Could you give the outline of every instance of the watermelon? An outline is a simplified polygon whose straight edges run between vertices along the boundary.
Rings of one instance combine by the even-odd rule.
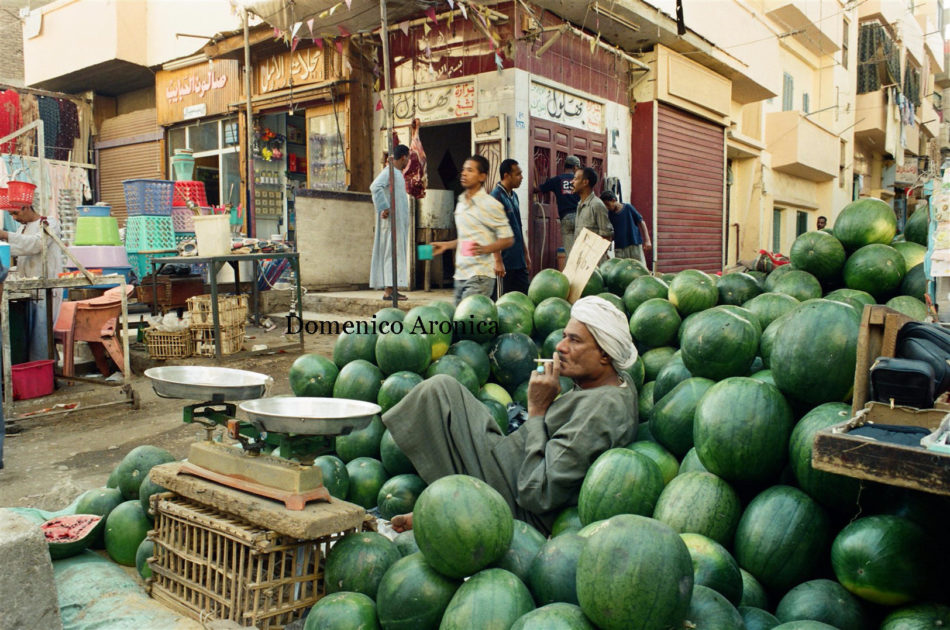
[[[800,302],[795,298],[790,295],[783,293],[763,293],[748,301],[741,306],[755,314],[763,331],[776,319],[798,306]]]
[[[591,534],[581,551],[577,566],[577,592],[579,603],[587,617],[604,630],[637,628],[643,630],[661,629],[680,624],[686,615],[693,589],[693,570],[689,552],[679,535],[666,525],[647,517],[623,514],[611,518]]]
[[[850,514],[859,509],[858,500],[860,489],[860,482],[856,479],[814,469],[812,465],[812,450],[815,436],[818,431],[849,420],[851,416],[851,406],[844,403],[825,403],[814,408],[801,418],[792,431],[789,443],[789,459],[794,476],[800,488],[825,507]]]
[[[774,285],[786,274],[796,270],[796,266],[789,264],[781,265],[772,270],[767,276],[764,283],[764,288],[766,292],[774,292]]]
[[[483,349],[481,345],[471,340],[461,340],[449,347],[447,354],[457,356],[465,360],[473,370],[478,379],[480,386],[484,386],[488,381],[490,374],[490,363],[487,352]]]
[[[426,305],[428,306],[438,308],[441,312],[444,319],[451,321],[455,311],[455,306],[450,302],[443,300],[435,300]]]
[[[919,525],[903,517],[890,515],[880,515],[861,518],[851,523],[839,532],[831,547],[831,561],[835,575],[840,583],[852,593],[872,603],[894,606],[920,599],[927,594],[936,577],[934,547],[933,542]]]
[[[505,406],[506,406],[512,402],[511,395],[502,387],[495,383],[486,383],[479,392],[479,399],[482,400],[491,399]]]
[[[612,269],[617,265],[621,264],[622,259],[616,258],[607,258],[598,265],[597,269],[605,279],[609,274]]]
[[[349,475],[345,463],[340,459],[332,455],[321,455],[314,459],[313,465],[320,468],[322,475],[323,484],[334,498],[345,500],[348,492],[349,484]]]
[[[556,351],[556,347],[564,337],[564,329],[557,329],[548,334],[545,338],[540,351],[543,358],[551,358]]]
[[[923,321],[928,317],[929,313],[926,304],[916,297],[912,297],[905,295],[900,295],[888,300],[885,305],[918,321]]]
[[[152,571],[148,563],[148,559],[154,556],[154,542],[146,537],[142,542],[137,550],[135,564],[137,571],[143,580],[147,580],[152,577]]]
[[[719,295],[716,285],[709,275],[699,270],[688,269],[678,273],[670,284],[668,292],[668,300],[675,306],[682,316],[708,309],[716,305]]]
[[[758,580],[750,573],[744,569],[740,568],[740,572],[743,582],[743,593],[740,602],[740,611],[742,606],[749,606],[764,609],[768,609],[768,598],[764,588]]]
[[[939,604],[918,604],[896,610],[888,615],[880,626],[880,630],[930,630],[935,628],[950,627],[950,607]]]
[[[738,496],[729,484],[720,478],[708,472],[682,472],[664,488],[657,501],[652,517],[665,523],[680,533],[694,533],[699,534],[723,545],[731,545],[741,513],[741,504]]]
[[[676,348],[665,346],[666,347],[655,348],[648,350],[640,355],[643,360],[645,374],[644,379],[647,383],[655,381],[660,371],[673,356],[677,352]]]
[[[544,300],[535,308],[533,316],[534,320],[534,327],[541,338],[545,337],[554,331],[565,327],[570,319],[571,305],[567,300],[559,297],[552,297]]]
[[[820,281],[824,282],[833,281],[839,277],[846,258],[844,246],[832,235],[822,231],[813,231],[804,233],[798,236],[791,247],[789,255],[790,261],[796,268],[811,274]]]
[[[404,370],[423,375],[431,362],[431,350],[426,335],[403,330],[402,332],[379,335],[376,347],[376,362],[383,374],[388,375]]]
[[[641,454],[653,460],[660,470],[663,478],[664,486],[670,483],[671,480],[677,476],[679,469],[679,463],[673,455],[659,444],[651,441],[638,441],[632,443],[625,448]]]
[[[378,493],[376,500],[380,515],[384,520],[391,520],[394,516],[411,513],[418,497],[427,485],[417,474],[401,474],[392,477],[385,481]]]
[[[356,359],[344,365],[338,376],[333,389],[333,397],[358,400],[375,403],[377,399],[384,377],[382,371],[374,364],[362,359]]]
[[[744,624],[741,616],[737,609],[723,596],[712,589],[697,583],[694,587],[689,609],[686,618],[685,627],[701,628],[705,630],[744,630]]]
[[[584,526],[580,520],[577,505],[564,508],[558,515],[552,525],[552,536],[557,536],[564,532],[572,530],[579,530]]]
[[[817,579],[800,584],[786,593],[777,606],[775,615],[782,622],[801,620],[813,620],[826,623],[842,630],[863,630],[869,626],[865,613],[860,603],[840,583],[826,579]]]
[[[876,198],[861,198],[846,205],[837,216],[834,223],[834,235],[843,245],[847,249],[853,251],[871,244],[889,244],[897,232],[897,222],[893,209],[886,203]]]
[[[153,466],[169,463],[175,461],[175,457],[165,449],[149,445],[142,445],[135,448],[127,454],[116,468],[117,486],[122,493],[123,497],[127,499],[137,499],[142,480],[146,477]]]
[[[382,464],[379,460],[368,457],[357,457],[346,464],[349,481],[346,500],[356,504],[368,510],[375,507],[379,492],[386,478],[386,474]]]
[[[851,306],[828,300],[814,300],[799,307],[785,316],[775,334],[768,362],[778,389],[794,398],[813,405],[845,400],[852,388],[856,361],[857,341],[860,323],[858,314]]]
[[[638,354],[637,358],[633,364],[625,370],[631,378],[635,387],[639,391],[644,384],[645,376],[645,365],[642,357]]]
[[[773,286],[772,291],[776,293],[787,294],[801,302],[810,299],[820,298],[823,292],[821,285],[817,278],[813,275],[805,271],[796,270],[792,270],[781,277]]]
[[[375,361],[375,349],[378,335],[374,332],[342,332],[336,340],[333,351],[333,360],[336,366],[341,369],[350,362],[360,359],[371,363]]]
[[[619,514],[629,514],[652,515],[657,500],[664,487],[662,472],[653,460],[639,453],[623,448],[608,449],[598,457],[587,471],[578,496],[578,510],[581,521],[585,525]]]
[[[496,304],[499,322],[499,331],[502,333],[511,333],[516,332],[525,334],[530,336],[533,332],[534,328],[533,319],[534,314],[513,301],[501,302]]]
[[[527,392],[529,381],[526,380],[520,384],[513,390],[511,394],[513,402],[517,403],[526,409],[528,405],[527,398]]]
[[[634,313],[640,305],[650,299],[656,298],[667,299],[669,286],[664,282],[653,276],[645,275],[637,278],[625,289],[622,299],[627,313]]]
[[[751,373],[749,377],[769,384],[775,386],[774,378],[770,369],[765,369]]]
[[[901,294],[917,298],[918,299],[923,299],[926,292],[928,279],[924,270],[924,264],[919,264],[908,270],[902,282],[899,290]]]
[[[508,549],[494,565],[499,568],[507,570],[517,576],[521,581],[527,585],[531,563],[545,543],[546,537],[533,527],[524,521],[515,520],[512,539]]]
[[[747,374],[758,351],[759,339],[758,325],[724,308],[713,308],[698,314],[684,324],[681,341],[683,362],[693,376],[719,380],[727,377]]]
[[[507,333],[498,336],[492,343],[489,358],[492,373],[495,379],[504,387],[511,389],[528,380],[530,374],[536,367],[535,359],[539,358],[537,347],[529,336],[519,333]]]
[[[649,423],[652,417],[654,405],[653,395],[655,386],[655,381],[645,383],[639,391],[638,398],[638,410],[641,427],[645,424]]]
[[[906,241],[915,243],[925,247],[928,246],[928,235],[930,223],[930,215],[928,206],[923,206],[914,212],[907,218],[904,228],[904,234]]]
[[[840,630],[832,626],[821,622],[810,620],[803,620],[801,621],[793,621],[781,624],[773,628],[773,630]]]
[[[556,602],[578,603],[576,583],[577,565],[585,540],[574,533],[567,532],[550,539],[543,544],[532,561],[528,570],[527,583],[536,603],[540,606]]]
[[[439,572],[450,577],[459,578],[471,575],[497,561],[507,550],[513,535],[513,519],[509,505],[500,494],[483,481],[463,475],[451,475],[438,479],[423,491],[415,505],[413,522],[417,544],[428,562]]]
[[[852,254],[848,259],[844,268],[844,277],[845,285],[849,288],[864,291],[871,294],[879,301],[886,296],[898,290],[906,272],[904,260],[900,253],[888,245],[874,244],[863,247]]]
[[[617,296],[622,296],[629,285],[637,278],[649,274],[649,271],[638,261],[631,259],[620,259],[618,263],[611,268],[605,277],[607,287],[610,292]]]
[[[769,488],[758,495],[749,503],[738,524],[733,550],[737,562],[767,588],[777,591],[783,591],[811,577],[827,551],[829,532],[828,519],[821,507],[800,490],[789,486],[778,485]]]
[[[372,599],[361,593],[347,592],[339,592],[330,594],[318,600],[307,615],[304,630],[352,630],[356,628],[363,630],[379,630],[380,626],[377,620],[376,606]]]
[[[359,457],[370,458],[380,458],[380,444],[385,428],[379,416],[374,416],[370,423],[364,428],[352,431],[348,434],[335,436],[334,443],[336,454],[343,462],[347,463]]]
[[[770,630],[777,626],[781,623],[774,615],[761,608],[746,606],[739,606],[737,609],[742,617],[743,622],[745,626],[745,630]]]
[[[599,294],[596,296],[605,300],[613,305],[618,311],[626,316],[631,315],[626,310],[626,308],[621,297],[608,292]]]
[[[393,407],[407,395],[411,389],[423,381],[423,377],[414,372],[406,371],[399,371],[387,376],[382,383],[377,396],[377,403],[381,408],[381,413],[384,413]]]
[[[295,396],[322,397],[331,397],[339,369],[334,362],[327,358],[317,354],[303,354],[296,359],[291,366],[288,377],[289,383]]]
[[[384,536],[374,532],[355,532],[345,536],[335,543],[329,552],[324,569],[324,580],[327,594],[342,592],[359,592],[375,600],[380,582],[390,566],[399,560],[401,556],[394,543]]]
[[[640,305],[630,318],[629,323],[630,331],[638,347],[644,350],[670,345],[676,341],[679,328],[682,320],[675,306],[665,299],[654,298],[646,301]]]
[[[145,513],[151,515],[150,508],[151,497],[156,494],[167,492],[167,489],[152,481],[150,476],[148,474],[142,481],[138,492],[139,500]],[[81,513],[77,511],[76,513]]]
[[[439,630],[471,630],[475,628],[509,628],[523,615],[534,609],[534,604],[527,588],[515,575],[503,569],[493,568],[481,571],[462,584],[450,601],[442,618]]]
[[[698,457],[708,470],[728,481],[763,483],[773,480],[783,468],[787,456],[788,440],[793,424],[792,411],[779,390],[770,384],[746,377],[732,377],[712,385],[696,406],[693,435]]]
[[[405,557],[417,553],[421,553],[415,541],[414,532],[411,530],[407,530],[397,534],[393,539],[394,543],[402,556]]]
[[[98,526],[93,533],[92,539],[89,543],[89,547],[95,549],[103,549],[105,526],[108,514],[124,501],[121,492],[118,488],[100,488],[90,490],[81,495],[75,507],[75,513],[97,515],[102,517]]]
[[[701,462],[695,448],[693,446],[681,460],[680,469],[681,474],[689,472],[709,472]]]
[[[559,271],[554,269],[543,269],[533,277],[529,285],[528,292],[528,296],[535,305],[538,305],[546,299],[554,297],[566,300],[568,296],[570,288],[570,283],[567,277]]]
[[[533,314],[535,303],[524,293],[516,291],[505,292],[501,297],[496,300],[496,307],[501,304],[505,303],[512,302],[520,306],[529,312]]]
[[[462,300],[457,307],[453,316],[455,335],[460,339],[468,339],[480,343],[491,340],[498,332],[498,317],[496,305],[485,295],[470,295]]]
[[[391,329],[391,327],[384,326],[380,326],[381,323],[391,324],[397,322],[401,323],[405,320],[406,313],[400,309],[392,307],[386,307],[376,312],[373,317],[377,324],[377,329],[383,331]]]
[[[429,566],[421,553],[413,553],[394,562],[385,573],[379,583],[376,597],[377,613],[381,626],[386,630],[433,630],[437,629],[445,610],[461,583],[442,575]]]
[[[453,355],[446,355],[429,366],[426,372],[426,378],[430,378],[439,374],[444,374],[450,376],[460,383],[474,395],[478,394],[480,387],[479,380],[475,373],[469,365],[463,358]]]
[[[745,273],[735,272],[723,276],[718,283],[717,287],[719,294],[718,304],[742,305],[757,296],[762,292],[760,285],[755,278]]]
[[[679,534],[689,550],[692,561],[694,574],[694,591],[698,584],[712,589],[727,599],[733,606],[738,605],[742,595],[743,583],[738,564],[728,551],[719,543],[703,535],[694,533],[683,533]]]
[[[909,270],[919,264],[923,263],[927,249],[925,246],[912,242],[898,242],[891,245],[903,256],[905,264],[905,269]]]
[[[682,457],[694,444],[693,432],[694,416],[699,402],[715,383],[710,378],[692,377],[680,382],[665,396],[654,403],[651,415],[651,432],[655,440],[676,456]]]
[[[858,313],[863,312],[863,305],[873,305],[877,303],[874,297],[870,294],[864,291],[857,290],[846,288],[840,288],[825,294],[824,299],[832,300],[845,301],[848,303],[856,302],[858,306],[856,306]]]
[[[50,556],[54,560],[71,557],[83,552],[92,543],[100,529],[100,525],[105,519],[101,516],[93,514],[68,514],[55,517],[46,521],[39,526],[46,539]]]
[[[436,361],[445,354],[451,343],[454,330],[451,317],[446,317],[445,313],[438,307],[430,305],[424,305],[412,308],[405,316],[403,323],[403,331],[419,336],[424,336],[429,344],[431,361]]]
[[[105,548],[110,558],[119,564],[127,566],[135,566],[135,559],[138,548],[152,526],[150,520],[138,500],[129,500],[115,507],[108,515],[104,535]]]
[[[412,474],[416,472],[411,462],[398,446],[392,436],[391,432],[387,429],[383,434],[380,441],[380,460],[388,474],[392,476],[403,474]]]
[[[595,628],[586,617],[578,606],[571,604],[560,602],[546,605],[527,613],[520,618],[511,626],[511,630],[595,630]]]
[[[600,294],[605,290],[605,283],[602,275],[598,269],[594,269],[581,295],[583,297]]]

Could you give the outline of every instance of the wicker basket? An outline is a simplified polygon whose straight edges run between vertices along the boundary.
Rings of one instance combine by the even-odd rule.
[[[153,575],[148,584],[153,598],[190,617],[204,621],[231,620],[243,626],[254,626],[262,630],[279,630],[298,618],[325,595],[323,564],[330,546],[342,536],[355,530],[330,533],[314,540],[298,540],[250,524],[238,518],[170,494],[152,496],[152,505],[155,516],[154,527],[148,536],[154,543],[153,557],[147,560]]]
[[[145,342],[150,359],[167,359],[186,358],[193,355],[193,341],[191,331],[187,329],[179,332],[164,332],[150,327],[145,333]]]
[[[221,344],[221,355],[228,355],[236,353],[242,350],[245,336],[245,325],[242,323],[235,326],[220,326]],[[213,327],[195,327],[190,328],[196,356],[208,357],[215,357],[215,339]]]
[[[218,312],[219,324],[221,328],[244,325],[247,317],[248,301],[246,294],[236,296],[218,296]],[[200,295],[188,299],[188,309],[191,316],[191,325],[192,329],[201,328],[213,328],[213,322],[211,295]]]

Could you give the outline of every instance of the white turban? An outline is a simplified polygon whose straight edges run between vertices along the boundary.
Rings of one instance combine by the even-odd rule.
[[[628,321],[622,312],[607,300],[596,296],[587,296],[576,301],[571,308],[571,317],[586,326],[601,349],[609,356],[616,371],[620,372],[632,366],[638,357],[638,353],[632,339]]]

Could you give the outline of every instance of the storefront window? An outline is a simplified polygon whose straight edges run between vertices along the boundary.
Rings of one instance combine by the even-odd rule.
[[[241,177],[239,155],[236,151],[230,153],[226,153],[221,156],[221,182],[223,194],[223,201],[225,204],[230,203],[236,205],[240,204]]]
[[[199,122],[193,122],[167,130],[167,159],[169,160],[169,173],[173,173],[170,163],[176,149],[189,148],[193,151],[196,162],[195,177],[206,184],[206,192],[209,203],[241,203],[241,178],[238,149],[239,139],[236,118],[230,118]]]
[[[235,121],[223,121],[224,139],[224,144],[227,146],[235,146],[239,144],[240,140],[238,123]]]
[[[308,123],[308,151],[310,184],[311,188],[319,189],[342,190],[346,188],[346,178],[345,149],[343,143],[343,131],[339,127],[336,118],[333,113],[309,118]]]
[[[169,131],[168,138],[168,148],[170,153],[173,154],[176,149],[187,148],[186,139],[186,133],[184,128],[177,128]]]
[[[219,148],[218,121],[213,121],[200,124],[193,128],[189,129],[189,139],[191,143],[191,147],[196,153],[214,150]]]

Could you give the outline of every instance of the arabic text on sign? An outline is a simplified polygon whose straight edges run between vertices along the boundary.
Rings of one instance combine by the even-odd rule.
[[[530,93],[530,112],[532,116],[599,133],[603,133],[603,106],[599,103],[546,86],[532,82]]]
[[[411,121],[414,117],[424,122],[470,117],[476,115],[476,107],[475,86],[473,82],[429,88],[412,92],[404,92],[395,96],[393,102],[395,118],[400,121]]]
[[[199,98],[203,98],[209,91],[223,88],[227,84],[228,78],[227,74],[216,75],[212,68],[205,73],[197,72],[184,78],[170,81],[166,89],[165,95],[169,103],[181,102],[185,97],[193,94]]]
[[[289,86],[291,76],[295,85],[299,85],[317,82],[325,79],[323,52],[316,48],[311,48],[275,56],[264,60],[260,63],[258,71],[259,77],[259,89],[262,93],[284,88]]]

